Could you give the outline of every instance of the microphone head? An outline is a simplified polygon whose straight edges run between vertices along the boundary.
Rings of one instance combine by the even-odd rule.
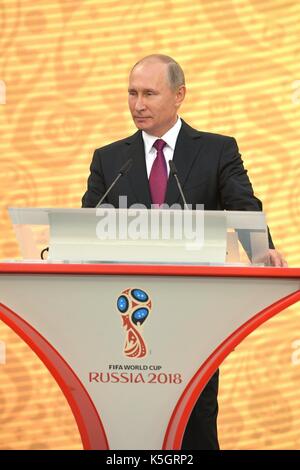
[[[169,165],[171,173],[173,176],[176,175],[177,175],[177,169],[174,162],[172,161],[174,160],[169,160]]]
[[[125,162],[125,163],[121,168],[119,172],[122,176],[123,176],[128,173],[128,172],[130,169],[133,162],[133,160],[131,157],[130,159]]]

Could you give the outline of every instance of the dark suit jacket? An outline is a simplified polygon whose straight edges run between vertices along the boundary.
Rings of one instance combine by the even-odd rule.
[[[262,211],[261,201],[255,197],[236,142],[234,138],[200,131],[194,129],[183,121],[178,137],[173,158],[178,171],[178,175],[188,204],[203,204],[206,210],[237,210]],[[82,199],[82,207],[95,207],[106,190],[115,178],[123,164],[129,159],[133,158],[133,164],[128,174],[122,177],[107,197],[106,202],[118,208],[118,198],[121,194],[127,196],[128,207],[135,203],[140,203],[150,208],[151,200],[145,160],[144,144],[141,131],[137,131],[134,135],[96,150],[91,165],[91,173],[88,179],[88,188]],[[174,178],[169,178],[165,202],[169,205],[176,203],[183,204]],[[269,236],[270,247],[274,247],[270,236]]]

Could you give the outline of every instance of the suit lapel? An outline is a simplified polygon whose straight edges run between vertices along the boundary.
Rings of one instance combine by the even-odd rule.
[[[138,130],[133,136],[126,140],[126,144],[128,148],[126,150],[126,159],[133,158],[133,162],[132,167],[128,174],[128,178],[137,203],[143,204],[149,208],[151,204],[151,199],[147,174],[147,170],[146,166],[144,145],[142,137],[142,133]]]
[[[202,144],[200,132],[197,131],[189,126],[182,120],[182,126],[179,133],[175,148],[173,159],[178,172],[178,177],[184,192],[184,186],[190,172],[195,159],[200,150]],[[166,197],[166,202],[169,206],[175,203],[180,199],[180,194],[174,177],[170,176],[168,181]]]

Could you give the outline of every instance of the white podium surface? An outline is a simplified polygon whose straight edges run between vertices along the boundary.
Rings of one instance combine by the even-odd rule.
[[[19,334],[39,356],[59,383],[74,413],[86,449],[178,449],[190,413],[199,394],[213,373],[224,359],[244,337],[269,318],[300,299],[300,268],[241,268],[225,267],[58,264],[2,263],[0,267],[0,318]]]
[[[41,250],[47,246],[49,247],[48,259],[59,261],[109,263],[180,264],[208,265],[240,262],[250,264],[263,264],[268,256],[268,238],[265,213],[257,211],[221,211],[161,209],[152,210],[144,209],[85,208],[79,209],[53,208],[10,208],[9,213],[24,259],[40,259]]]

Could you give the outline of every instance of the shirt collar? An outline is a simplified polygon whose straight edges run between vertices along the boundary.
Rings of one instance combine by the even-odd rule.
[[[145,154],[147,155],[151,150],[155,141],[158,139],[160,139],[164,140],[169,147],[174,151],[179,132],[182,125],[182,122],[179,116],[176,122],[173,127],[168,130],[162,137],[157,137],[149,134],[144,131],[142,131],[142,135],[145,147]]]

